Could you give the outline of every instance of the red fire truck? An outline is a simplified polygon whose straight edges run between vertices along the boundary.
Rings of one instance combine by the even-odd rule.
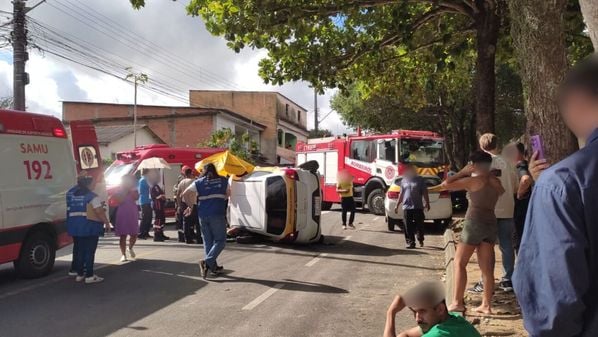
[[[307,143],[299,142],[296,149],[297,155],[296,164],[299,165],[307,161],[314,160],[319,163],[323,182],[323,198],[322,209],[330,209],[333,203],[340,203],[340,197],[336,191],[337,173],[343,169],[348,169],[354,177],[354,196],[357,203],[368,208],[373,214],[384,215],[384,204],[385,192],[390,184],[404,171],[405,164],[414,164],[421,175],[437,175],[445,169],[444,140],[439,134],[428,131],[397,130],[387,134],[365,135],[358,134],[345,137],[333,137],[314,139],[309,139]]]

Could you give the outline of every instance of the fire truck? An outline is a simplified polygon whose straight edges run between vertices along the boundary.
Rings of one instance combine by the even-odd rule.
[[[296,149],[296,164],[299,165],[307,161],[314,160],[319,163],[321,176],[323,180],[322,209],[327,210],[335,203],[340,203],[340,196],[336,191],[337,175],[340,170],[347,169],[354,176],[354,197],[356,202],[376,215],[385,215],[384,204],[385,192],[395,179],[402,174],[407,164],[411,164],[416,166],[420,175],[441,175],[446,168],[444,149],[444,140],[438,133],[426,131],[396,130],[388,134],[363,135],[358,131],[357,135],[311,139],[306,142],[298,142]]]

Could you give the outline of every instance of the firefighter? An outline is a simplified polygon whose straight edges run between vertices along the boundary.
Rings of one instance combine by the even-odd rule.
[[[104,279],[94,274],[93,266],[94,262],[95,254],[100,236],[103,236],[105,230],[110,231],[110,223],[106,216],[103,203],[93,191],[94,181],[93,177],[89,176],[86,171],[82,171],[77,179],[77,185],[72,188],[68,191],[66,196],[67,212],[67,230],[69,235],[73,237],[74,243],[72,268],[71,275],[76,274],[76,281],[80,282],[84,281],[87,284],[102,282]]]

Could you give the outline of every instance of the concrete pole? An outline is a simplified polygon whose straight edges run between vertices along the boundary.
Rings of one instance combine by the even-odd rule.
[[[134,82],[134,103],[133,118],[134,116],[133,122],[134,148],[136,148],[137,144],[137,140],[136,136],[137,132],[137,87],[138,85],[137,78],[135,75]]]
[[[28,75],[25,71],[25,64],[28,59],[28,54],[26,50],[27,41],[27,37],[25,28],[26,24],[25,7],[25,2],[22,0],[14,0],[13,3],[13,65],[13,99],[14,109],[20,111],[25,111],[26,107],[25,90],[25,85],[29,84],[29,79]]]

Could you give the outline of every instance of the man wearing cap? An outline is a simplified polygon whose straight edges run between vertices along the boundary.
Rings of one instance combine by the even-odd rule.
[[[478,331],[468,322],[463,317],[448,312],[446,305],[443,286],[437,282],[423,282],[409,290],[404,296],[398,295],[388,309],[384,335],[386,337],[481,337]],[[404,331],[397,335],[395,325],[396,314],[403,310],[404,308],[408,308],[413,314],[418,326]]]
[[[176,186],[175,194],[179,204],[178,209],[178,215],[181,219],[181,228],[179,231],[179,241],[186,242],[187,244],[191,244],[195,242],[202,243],[201,233],[199,227],[199,222],[197,214],[197,193],[192,191],[184,196],[183,194],[195,181],[194,170],[188,166],[184,166],[182,168],[184,177]],[[187,213],[187,209],[191,209]]]

